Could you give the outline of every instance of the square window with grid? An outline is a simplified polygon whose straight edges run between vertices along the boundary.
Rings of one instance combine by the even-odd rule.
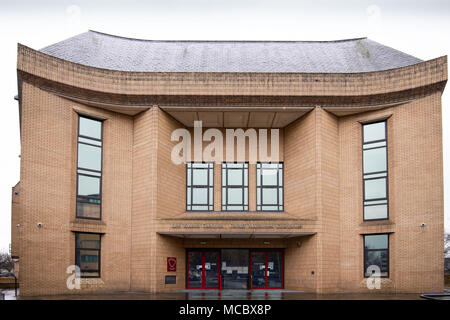
[[[186,211],[213,211],[214,201],[214,163],[186,163]]]
[[[283,211],[284,209],[283,178],[283,163],[257,163],[257,211]]]
[[[241,162],[243,163],[222,163],[222,211],[248,211],[249,208],[248,203],[248,163]]]

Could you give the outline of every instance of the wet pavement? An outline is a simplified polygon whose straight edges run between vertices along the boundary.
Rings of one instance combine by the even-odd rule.
[[[28,300],[124,300],[423,300],[419,294],[394,294],[372,293],[346,293],[324,294],[307,293],[307,292],[288,290],[230,290],[181,290],[170,292],[158,293],[124,292],[105,294],[79,294],[29,297],[20,297],[17,299]],[[5,294],[5,300],[14,300],[14,290],[7,290],[2,292]]]

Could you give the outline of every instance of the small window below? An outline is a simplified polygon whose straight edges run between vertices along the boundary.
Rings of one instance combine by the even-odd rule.
[[[75,233],[76,240],[75,249],[75,263],[80,269],[81,277],[88,278],[96,278],[100,277],[100,268],[101,246],[101,235],[92,233]]]
[[[370,277],[374,272],[379,271],[380,273],[380,277],[389,277],[389,234],[375,234],[373,235],[364,235],[364,277]]]

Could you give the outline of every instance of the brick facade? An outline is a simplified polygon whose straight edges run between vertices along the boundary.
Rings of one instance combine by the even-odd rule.
[[[390,277],[382,280],[382,292],[409,292],[442,291],[444,283],[443,260],[443,180],[441,94],[447,79],[447,61],[444,57],[397,69],[363,74],[292,74],[138,73],[102,70],[57,59],[19,44],[18,63],[21,127],[21,179],[12,192],[12,255],[19,259],[21,294],[25,296],[93,292],[136,291],[154,292],[186,288],[186,248],[284,248],[284,288],[320,293],[368,291],[363,274],[363,234],[389,233]],[[160,108],[169,105],[202,105],[232,106],[309,105],[312,110],[280,130],[280,155],[285,167],[285,213],[256,213],[256,165],[249,165],[249,213],[221,213],[221,165],[214,165],[214,213],[185,213],[186,187],[185,165],[174,165],[170,160],[171,149],[176,143],[170,140],[171,131],[185,126]],[[75,218],[76,194],[77,125],[79,113],[104,120],[102,200],[102,219],[98,221]],[[387,118],[389,189],[389,220],[363,222],[361,122]],[[68,290],[66,284],[68,266],[75,264],[75,232],[101,232],[101,278],[82,279],[82,290]],[[244,223],[248,225],[246,232],[294,232],[294,225],[301,225],[302,236],[291,238],[222,239],[180,238],[169,235],[177,224],[194,224],[188,232],[219,233],[240,233],[229,226]],[[177,257],[177,272],[166,272],[166,257]],[[165,275],[177,275],[177,284],[164,284]],[[277,225],[292,225],[281,230]]]

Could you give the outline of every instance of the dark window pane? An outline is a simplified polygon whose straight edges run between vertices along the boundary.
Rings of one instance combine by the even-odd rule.
[[[223,289],[247,289],[248,285],[249,263],[249,250],[239,249],[223,249],[221,255],[221,269],[223,285],[222,284]]]
[[[95,177],[80,175],[78,175],[78,195],[81,196],[90,196],[99,197],[100,193],[100,179],[99,177]]]
[[[252,252],[251,255],[251,271],[252,287],[255,288],[259,288],[267,286],[265,282],[266,278],[265,271],[265,260],[266,256],[265,252]]]
[[[78,145],[78,167],[88,169],[94,170],[101,171],[102,149],[99,147],[92,146],[80,143]]]
[[[80,233],[76,233],[75,258],[76,265],[80,267],[82,277],[100,277],[100,234]]]
[[[378,267],[381,274],[380,276],[388,277],[389,265],[389,234],[375,234],[373,235],[364,235],[364,277],[370,277],[374,272],[378,271],[376,267]]]
[[[367,124],[363,126],[364,142],[376,141],[377,140],[382,140],[386,138],[385,133],[385,122],[381,122],[377,123]]]
[[[366,200],[373,199],[384,198],[387,196],[386,191],[386,178],[380,178],[382,179],[365,180],[364,183],[365,198]]]
[[[102,122],[100,121],[90,119],[82,117],[79,118],[80,123],[79,134],[80,135],[86,136],[98,139],[102,138],[101,132],[102,128]]]
[[[77,236],[77,242],[76,244],[77,248],[88,249],[100,249],[100,235],[98,234],[82,233],[78,233]]]
[[[99,260],[99,251],[97,250],[79,250],[80,258],[80,267],[81,271],[88,270],[98,270],[99,268],[99,264],[98,266]]]
[[[219,253],[217,252],[208,252],[208,251],[204,253],[204,257],[205,263],[204,262],[205,272],[205,282],[204,287],[207,288],[218,288],[219,286]]]
[[[271,288],[280,288],[282,285],[282,264],[281,260],[282,258],[282,254],[278,252],[271,252],[267,253],[267,271],[268,287]]]
[[[386,250],[378,250],[376,251],[368,251],[366,254],[365,272],[365,276],[367,277],[371,276],[374,270],[372,270],[372,272],[369,272],[371,266],[376,266],[380,268],[380,276],[387,276],[388,274],[388,251]]]
[[[386,234],[382,234],[378,235],[365,235],[365,240],[364,244],[366,249],[388,249],[388,235]]]
[[[188,255],[188,285],[190,288],[195,287],[202,287],[202,253],[200,252],[189,252]]]
[[[387,166],[386,159],[386,148],[378,148],[376,149],[365,150],[363,151],[364,155],[364,173],[376,172],[381,171],[386,171],[387,169],[386,164]]]
[[[100,200],[96,199],[92,199],[78,198],[77,201],[77,217],[84,218],[90,218],[99,219],[100,217]]]

